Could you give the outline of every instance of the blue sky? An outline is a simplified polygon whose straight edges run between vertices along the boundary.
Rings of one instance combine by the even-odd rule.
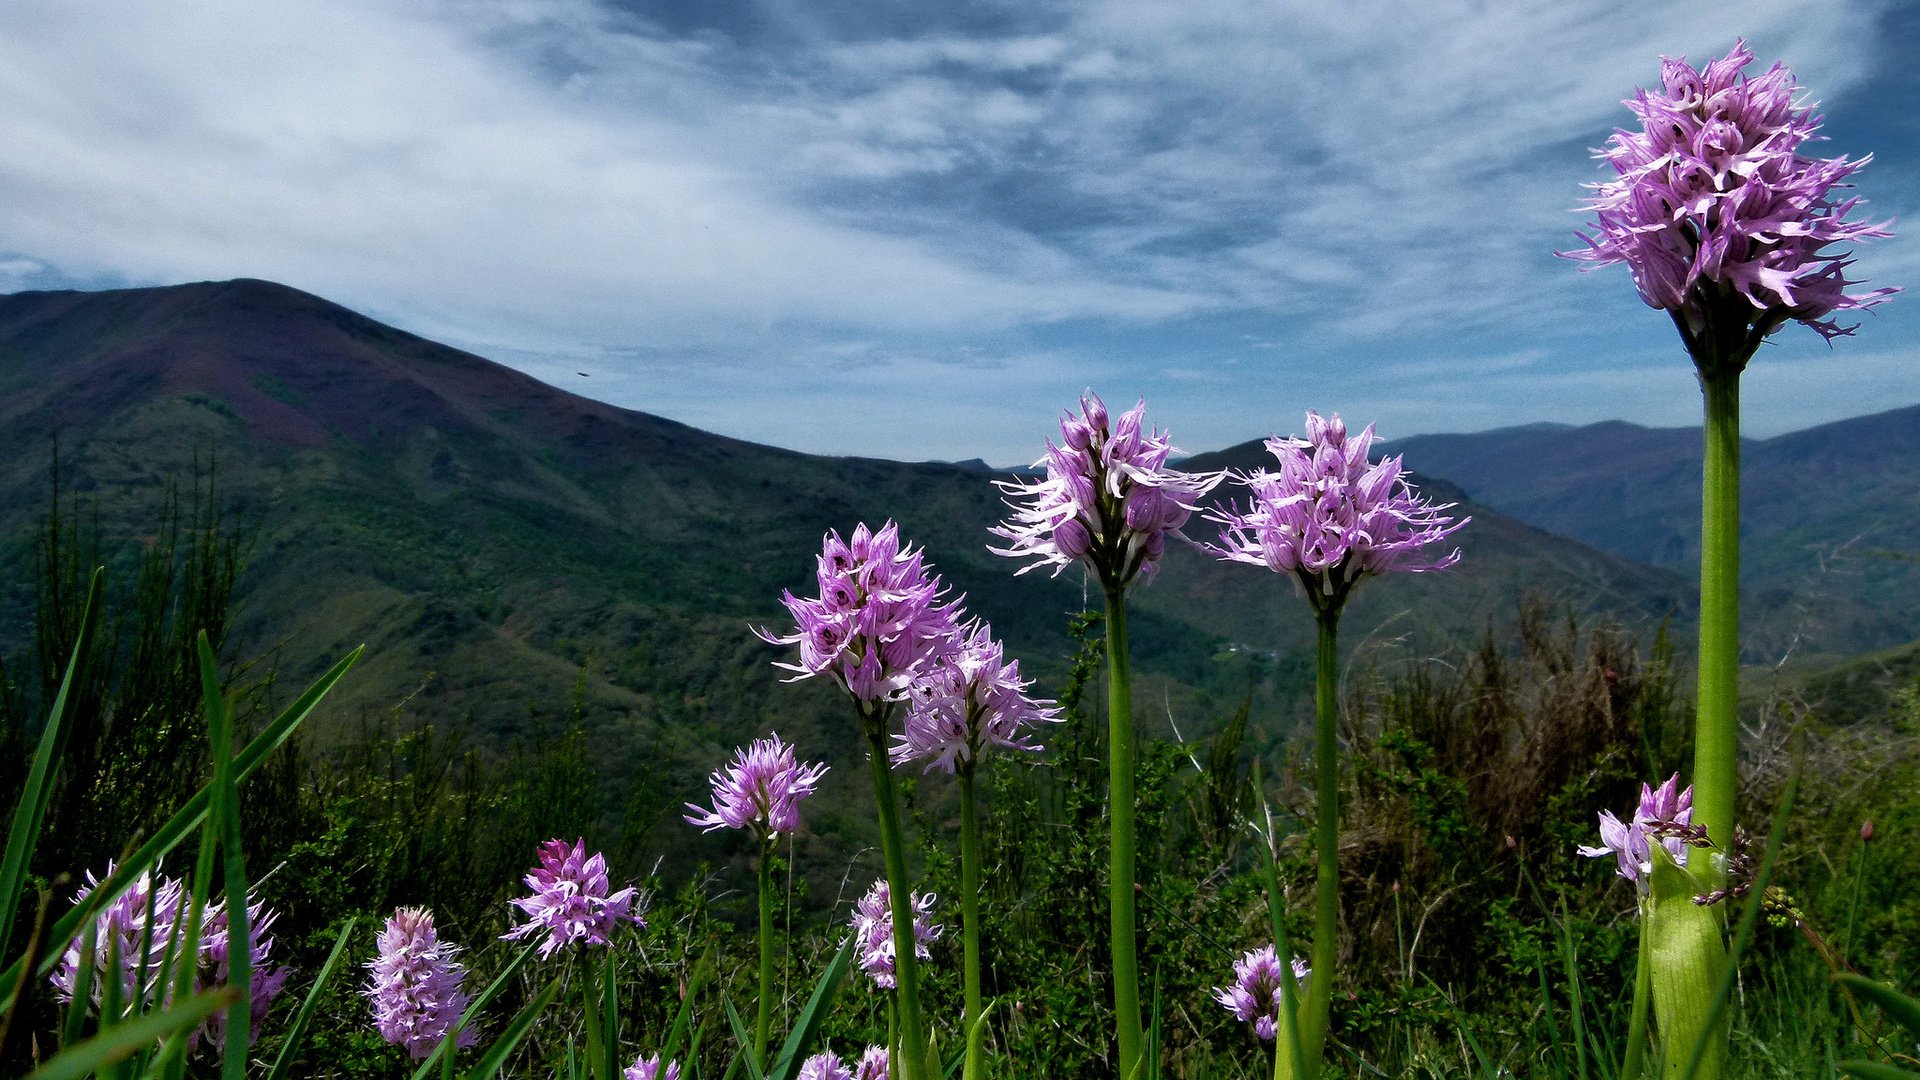
[[[1873,218],[1895,217],[1897,238],[1861,248],[1856,270],[1877,285],[1920,285],[1920,5],[1816,0],[1668,4],[1539,0],[1325,4],[1209,0],[973,4],[938,0],[326,0],[12,1],[0,29],[0,290],[154,284],[247,276],[277,279],[517,367],[565,388],[728,434],[810,451],[1014,463],[1034,459],[1060,411],[1088,386],[1122,405],[1139,397],[1189,452],[1298,428],[1304,409],[1336,410],[1391,437],[1539,421],[1697,423],[1699,395],[1668,319],[1640,304],[1623,267],[1583,274],[1551,252],[1574,246],[1582,184],[1602,178],[1588,151],[1629,118],[1619,100],[1656,78],[1661,53],[1705,60],[1745,34],[1764,64],[1786,61],[1828,118],[1824,154],[1876,155],[1857,183]],[[1797,325],[1776,334],[1745,379],[1747,431],[1760,436],[1920,401],[1920,295],[1902,295],[1833,347]]]

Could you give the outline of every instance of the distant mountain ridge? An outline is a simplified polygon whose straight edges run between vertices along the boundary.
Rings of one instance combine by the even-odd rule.
[[[1759,440],[1742,440],[1742,533],[1745,600],[1753,627],[1748,646],[1764,654],[1796,648],[1840,654],[1890,647],[1920,637],[1920,565],[1885,554],[1920,551],[1920,405],[1912,405]],[[1615,421],[1558,430],[1527,426],[1465,435],[1422,435],[1394,441],[1385,448],[1421,471],[1447,477],[1478,502],[1539,527],[1634,561],[1697,577],[1702,436],[1699,428],[1651,428]]]
[[[0,654],[16,655],[31,627],[31,543],[45,503],[48,450],[58,430],[64,482],[97,509],[107,537],[142,535],[164,485],[214,455],[223,496],[254,532],[237,625],[246,649],[275,645],[289,685],[363,641],[369,656],[316,721],[316,733],[340,732],[407,699],[408,715],[467,730],[483,743],[537,731],[532,713],[557,714],[578,686],[597,762],[666,820],[731,746],[772,729],[853,776],[860,768],[843,702],[825,685],[782,686],[769,648],[747,628],[782,624],[781,588],[808,589],[821,534],[893,518],[1032,672],[1052,681],[1073,648],[1063,627],[1089,596],[1078,574],[1013,576],[1014,565],[987,552],[988,530],[1006,511],[983,466],[818,457],[712,435],[670,420],[581,398],[484,359],[408,334],[287,286],[243,279],[146,289],[0,295],[0,437],[19,450],[0,459]],[[1254,689],[1256,730],[1272,741],[1306,715],[1311,623],[1288,581],[1173,546],[1158,580],[1136,592],[1133,634],[1143,728],[1165,734],[1171,717],[1191,737]],[[1349,642],[1405,635],[1435,645],[1470,642],[1532,591],[1645,628],[1669,616],[1683,629],[1691,622],[1692,588],[1681,573],[1640,565],[1469,503],[1475,522],[1457,538],[1468,556],[1455,572],[1368,583],[1345,619]],[[1237,450],[1192,459],[1195,469],[1235,463]],[[1054,418],[1034,417],[1037,448]]]

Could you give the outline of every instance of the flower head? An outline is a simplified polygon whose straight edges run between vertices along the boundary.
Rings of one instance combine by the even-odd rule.
[[[883,1045],[872,1045],[863,1053],[856,1066],[853,1080],[888,1080],[890,1064],[888,1047]]]
[[[1693,793],[1691,786],[1680,790],[1677,773],[1657,789],[1643,784],[1638,806],[1630,821],[1623,824],[1610,810],[1599,813],[1600,845],[1577,847],[1578,854],[1593,857],[1615,857],[1619,876],[1634,882],[1643,894],[1651,888],[1652,850],[1655,841],[1664,847],[1677,865],[1687,865]]]
[[[798,1080],[853,1080],[854,1074],[833,1053],[823,1051],[808,1058],[804,1061],[798,1074]]]
[[[463,989],[464,968],[454,960],[458,947],[438,939],[431,911],[421,908],[398,908],[377,939],[378,953],[367,965],[371,978],[366,993],[372,1003],[376,1026],[382,1038],[407,1050],[415,1061],[427,1057],[459,1020],[471,1001]],[[476,1031],[471,1027],[461,1030],[455,1045],[466,1048],[475,1041]]]
[[[540,958],[547,959],[557,950],[580,940],[595,945],[608,945],[610,933],[622,920],[644,925],[644,921],[630,910],[636,891],[632,886],[610,894],[607,867],[602,853],[586,856],[583,838],[570,846],[558,838],[539,845],[539,865],[524,878],[533,894],[511,902],[527,914],[529,921],[509,931],[503,938],[518,939],[545,929],[548,935],[539,948]]]
[[[666,1063],[664,1074],[661,1070],[661,1056],[657,1054],[637,1059],[622,1072],[622,1080],[680,1080],[680,1069],[676,1060]]]
[[[997,554],[1038,560],[1020,569],[1021,574],[1038,566],[1053,566],[1055,574],[1076,561],[1085,561],[1109,588],[1123,587],[1136,578],[1149,579],[1156,570],[1168,533],[1176,533],[1219,479],[1217,475],[1184,473],[1166,465],[1174,450],[1168,435],[1144,428],[1144,400],[1110,423],[1105,405],[1090,391],[1082,398],[1079,415],[1068,413],[1061,423],[1061,446],[1048,441],[1046,454],[1034,467],[1046,466],[1046,478],[1032,483],[997,481],[1014,513],[992,533],[1009,541],[1007,548],[989,548]]]
[[[1253,1022],[1257,1037],[1263,1040],[1273,1040],[1276,1036],[1279,1011],[1282,969],[1274,947],[1268,946],[1248,952],[1234,964],[1234,982],[1229,986],[1215,988],[1213,992],[1216,1000],[1243,1022]],[[1304,994],[1311,971],[1305,960],[1297,956],[1290,962],[1297,994]]]
[[[990,746],[1036,752],[1043,748],[1032,740],[1031,728],[1040,722],[1059,722],[1059,709],[1049,700],[1036,701],[1025,694],[1032,681],[1021,679],[1018,660],[1005,661],[1001,644],[992,637],[990,626],[976,619],[964,629],[962,643],[911,689],[911,706],[889,755],[896,766],[911,761],[926,761],[926,772],[938,768],[953,773],[958,765],[972,765],[981,749]]]
[[[1466,525],[1470,517],[1455,521],[1443,513],[1453,504],[1436,505],[1418,495],[1407,480],[1398,456],[1371,462],[1367,454],[1375,437],[1372,426],[1351,436],[1337,413],[1328,420],[1309,410],[1306,416],[1307,439],[1271,437],[1264,445],[1280,464],[1278,473],[1260,469],[1237,479],[1251,490],[1252,498],[1244,510],[1231,505],[1207,516],[1222,526],[1220,546],[1201,545],[1216,557],[1295,574],[1317,607],[1338,606],[1361,575],[1396,571],[1421,572],[1451,567],[1460,557],[1458,549],[1448,554],[1429,554],[1426,549]]]
[[[783,743],[777,733],[764,740],[756,740],[738,752],[726,769],[710,774],[714,805],[711,810],[689,803],[690,814],[683,819],[708,831],[719,828],[750,830],[762,843],[775,836],[790,834],[799,827],[799,803],[810,796],[828,768],[823,764],[798,764],[793,748]]]
[[[856,904],[852,922],[859,964],[878,986],[888,989],[895,988],[895,946],[889,886],[884,878],[875,882]],[[910,893],[910,905],[914,912],[915,955],[922,959],[931,959],[929,945],[943,933],[944,927],[931,921],[937,895]]]
[[[800,646],[799,663],[776,665],[796,673],[796,679],[828,674],[861,703],[902,702],[912,682],[950,647],[957,632],[958,601],[941,602],[946,592],[939,578],[924,565],[923,551],[902,548],[896,526],[890,521],[875,533],[861,523],[846,541],[836,532],[827,533],[817,564],[818,597],[801,598],[784,591],[781,601],[797,622],[794,634],[776,636],[756,627],[754,632],[768,643]]]
[[[1779,63],[1756,77],[1742,74],[1755,57],[1741,39],[1729,54],[1696,70],[1681,59],[1663,59],[1661,90],[1639,90],[1625,103],[1641,123],[1638,131],[1618,130],[1596,156],[1614,168],[1618,178],[1598,185],[1586,208],[1597,216],[1585,249],[1561,254],[1596,266],[1625,262],[1645,303],[1672,313],[1697,361],[1703,363],[1702,343],[1724,354],[1731,349],[1742,366],[1763,337],[1789,320],[1799,320],[1830,339],[1854,331],[1827,318],[1834,311],[1866,309],[1882,302],[1894,289],[1847,294],[1850,252],[1827,253],[1831,245],[1890,235],[1884,225],[1846,220],[1862,200],[1834,197],[1843,182],[1872,159],[1809,159],[1798,152],[1823,122],[1810,108],[1795,108],[1799,87],[1792,73]]]

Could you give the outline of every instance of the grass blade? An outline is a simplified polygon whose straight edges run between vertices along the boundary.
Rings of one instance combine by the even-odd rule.
[[[236,999],[231,988],[220,988],[191,998],[172,1008],[148,1014],[111,1028],[66,1050],[28,1076],[27,1080],[79,1080],[101,1072],[153,1042],[181,1034],[199,1025],[209,1016]]]
[[[4,862],[0,864],[0,956],[6,955],[11,945],[11,936],[29,865],[51,797],[54,777],[65,751],[68,724],[76,700],[72,690],[81,677],[83,660],[89,649],[98,610],[104,569],[96,569],[92,576],[73,650],[40,740],[9,833]]]
[[[488,1080],[497,1074],[513,1051],[528,1032],[539,1015],[552,1001],[561,989],[561,980],[556,977],[541,994],[515,1017],[501,1035],[487,1050],[478,1064],[465,1075],[465,1080]],[[442,1047],[448,1042],[443,1040]]]
[[[604,1041],[602,1063],[605,1070],[602,1076],[609,1080],[619,1080],[621,1071],[618,1061],[620,1055],[618,999],[614,949],[605,949],[604,986],[601,1000],[603,1009],[602,1030]]]
[[[349,917],[328,957],[320,969],[300,1008],[286,1032],[278,1055],[265,1080],[285,1080],[292,1062],[303,1039],[306,1027],[317,1008],[322,991],[342,957],[355,929],[355,919]]]
[[[220,683],[218,664],[205,630],[200,631],[196,645],[213,761],[213,818],[223,858],[228,974],[228,985],[239,994],[228,1010],[221,1070],[222,1080],[244,1080],[251,1031],[252,941],[248,903],[249,886],[245,870],[238,797],[231,756],[233,727],[232,709]]]
[[[853,938],[849,936],[829,963],[800,1014],[796,1018],[790,1033],[774,1063],[770,1076],[777,1080],[795,1080],[806,1055],[816,1040],[827,1013],[850,964],[854,945]]]
[[[686,1039],[691,1021],[694,1000],[710,976],[712,963],[712,951],[709,947],[694,968],[667,1039],[660,1052],[662,1063],[677,1059],[681,1044]]]
[[[1870,1062],[1840,1062],[1835,1066],[1840,1072],[1860,1080],[1920,1080],[1920,1074],[1889,1064]]]
[[[1889,986],[1851,973],[1841,973],[1835,978],[1854,992],[1878,1005],[1887,1016],[1907,1029],[1916,1040],[1920,1040],[1920,1001],[1899,993]]]
[[[202,788],[170,818],[81,903],[58,921],[48,935],[49,941],[71,941],[81,923],[118,898],[141,875],[204,821],[212,806],[212,786]],[[362,645],[351,652],[320,678],[232,759],[235,785],[245,780],[271,753],[286,741],[365,651]],[[0,976],[0,1011],[12,1007],[14,988],[20,984],[24,957],[13,960]],[[50,950],[35,966],[33,978],[44,978],[57,962],[59,950]]]
[[[744,1063],[749,1080],[767,1080],[751,1053],[752,1037],[730,1000],[725,1000],[724,1004],[726,1013],[740,1049],[738,1060]]]
[[[457,1023],[428,1057],[422,1061],[413,1075],[412,1080],[425,1080],[444,1055],[452,1054],[458,1049],[454,1044],[461,1032],[469,1029],[482,1010],[499,994],[532,954],[539,943],[535,942],[524,947],[509,964],[465,1010]]]

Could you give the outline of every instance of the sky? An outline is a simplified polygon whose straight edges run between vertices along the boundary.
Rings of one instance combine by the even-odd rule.
[[[1920,286],[1920,5],[1868,1],[1396,0],[1350,4],[1263,0],[1012,0],[9,0],[0,19],[0,289],[108,288],[245,277],[274,279],[501,362],[571,391],[737,437],[819,453],[1023,464],[1038,457],[1061,412],[1089,387],[1119,406],[1136,401],[1190,453],[1299,429],[1307,408],[1376,424],[1383,436],[1622,418],[1659,427],[1699,423],[1699,390],[1669,319],[1641,303],[1623,266],[1585,272],[1553,253],[1577,246],[1583,185],[1605,178],[1590,152],[1630,118],[1620,100],[1657,80],[1663,53],[1703,62],[1745,35],[1764,66],[1785,61],[1827,118],[1820,156],[1874,154],[1855,191],[1899,236],[1859,248],[1854,273],[1878,285]],[[1746,432],[1759,437],[1920,401],[1920,294],[1906,294],[1864,316],[1857,336],[1831,344],[1796,324],[1771,338],[1743,381]]]

